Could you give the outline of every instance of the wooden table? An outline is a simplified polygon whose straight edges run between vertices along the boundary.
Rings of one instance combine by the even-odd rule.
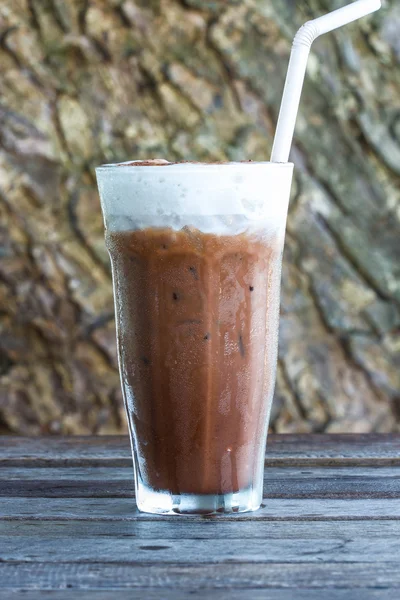
[[[138,513],[135,506],[129,445],[126,437],[32,439],[0,437],[0,598],[101,600],[206,598],[213,600],[274,599],[293,600],[339,600],[400,599],[400,435],[321,436],[270,436],[265,471],[265,501],[261,510],[253,514],[210,517],[159,517]]]

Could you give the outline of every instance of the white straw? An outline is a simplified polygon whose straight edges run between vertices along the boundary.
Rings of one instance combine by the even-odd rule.
[[[378,10],[381,6],[381,0],[358,0],[351,4],[316,19],[308,22],[300,28],[294,39],[285,85],[274,142],[271,158],[271,162],[283,163],[288,161],[303,86],[308,58],[313,41],[320,36]]]

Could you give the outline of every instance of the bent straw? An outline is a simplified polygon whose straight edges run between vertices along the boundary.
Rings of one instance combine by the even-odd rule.
[[[308,22],[300,28],[294,39],[284,90],[271,157],[271,162],[286,163],[288,159],[293,138],[295,126],[306,70],[307,63],[312,43],[321,35],[343,26],[358,19],[378,10],[381,6],[381,0],[358,0],[351,4]]]

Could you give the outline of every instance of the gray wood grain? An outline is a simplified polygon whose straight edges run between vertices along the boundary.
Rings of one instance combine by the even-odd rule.
[[[239,523],[225,519],[208,519],[200,520],[172,518],[154,519],[153,518],[118,521],[46,520],[34,519],[0,520],[0,536],[29,536],[42,539],[67,537],[71,540],[83,537],[91,538],[118,537],[144,540],[155,539],[186,540],[220,540],[238,539],[287,540],[289,545],[297,540],[336,539],[356,539],[361,536],[371,540],[377,538],[400,538],[400,520],[354,520],[340,521],[336,520],[310,521],[271,521],[244,519]]]
[[[201,589],[280,588],[296,590],[300,588],[322,589],[339,588],[350,590],[361,588],[390,588],[397,591],[400,587],[400,571],[398,561],[383,563],[339,563],[335,564],[309,563],[234,564],[202,565],[148,565],[122,564],[62,562],[57,564],[47,563],[0,563],[0,589],[17,589],[38,590],[65,589],[70,586],[79,589],[103,589],[112,590],[138,588],[183,589]]]
[[[214,517],[189,516],[163,517],[155,515],[148,515],[138,512],[133,498],[17,498],[3,498],[0,504],[0,519],[21,519],[28,518],[45,519],[120,520],[150,520],[166,518],[189,519],[204,521],[208,519],[213,520],[223,519],[236,521],[247,520],[305,520],[338,519],[342,520],[353,519],[400,519],[400,499],[364,499],[356,500],[284,498],[280,499],[268,499],[257,512],[249,514],[242,514],[222,515]]]
[[[72,584],[67,584],[71,587],[66,590],[25,591],[18,592],[0,591],[0,600],[76,600],[79,593],[79,600],[187,600],[191,598],[198,600],[306,600],[349,600],[349,590],[328,588],[314,589],[290,589],[286,590],[281,588],[261,589],[248,588],[219,590],[189,588],[180,590],[174,589],[145,588],[107,591],[102,590],[86,591],[76,587]],[[396,590],[360,588],[351,590],[351,600],[394,600],[396,596]]]
[[[174,600],[193,597],[215,600],[279,599],[286,600],[341,600],[396,599],[400,593],[400,437],[395,436],[299,436],[273,436],[268,452],[265,473],[265,498],[262,509],[252,514],[211,517],[163,517],[138,513],[134,500],[131,460],[126,438],[72,438],[27,440],[0,437],[0,598],[71,600],[74,596],[86,600],[109,598],[120,600],[140,598]]]
[[[10,593],[10,591],[0,593],[0,600],[76,600],[79,593],[79,600],[145,600],[184,600],[192,598],[203,600],[276,600],[299,600],[348,600],[350,591],[342,589],[311,589],[285,590],[281,588],[267,589],[213,590],[206,590],[190,588],[181,590],[171,589],[144,588],[124,590],[101,591],[97,590],[91,591],[74,590],[72,584],[68,590],[23,591]],[[384,589],[373,589],[362,588],[351,590],[351,600],[396,600],[396,591]]]
[[[180,540],[164,538],[142,540],[131,538],[119,538],[106,536],[70,538],[61,536],[57,539],[26,536],[12,537],[0,536],[1,555],[3,562],[44,562],[49,563],[76,562],[81,564],[85,562],[129,564],[184,564],[188,565],[233,563],[237,564],[290,562],[291,564],[302,562],[354,563],[361,558],[364,563],[385,563],[400,555],[400,537],[387,537],[369,539],[362,536],[362,529],[357,539],[341,538],[309,539],[305,540],[269,539],[247,539],[245,545],[240,537],[240,526],[237,532],[238,539],[230,539],[228,545],[225,540],[217,539],[202,540],[184,539]]]
[[[266,463],[271,466],[292,465],[304,466],[325,465],[369,465],[380,466],[400,464],[400,434],[359,434],[355,436],[343,434],[270,435],[267,446]],[[130,466],[131,460],[128,438],[124,436],[80,437],[52,437],[24,438],[3,435],[0,439],[0,461],[2,465],[17,466],[31,465],[38,466],[61,465],[65,464],[78,466],[88,464],[97,465]]]
[[[103,466],[95,466],[89,465],[78,467],[65,466],[45,467],[26,466],[20,467],[4,466],[0,466],[0,488],[3,481],[62,481],[66,480],[83,481],[126,481],[131,482],[133,478],[133,470],[131,465],[125,467]],[[275,479],[280,480],[289,478],[314,479],[347,479],[357,477],[373,479],[390,478],[400,478],[400,466],[359,466],[319,466],[303,467],[282,465],[277,467],[266,465],[264,476],[266,480]]]
[[[275,468],[266,468],[264,478],[264,498],[400,498],[400,467],[387,467],[380,470],[370,467],[343,467],[342,469],[316,468],[306,471],[293,468]],[[17,473],[13,474],[11,468],[5,468],[0,475],[0,497],[46,497],[95,498],[110,497],[121,498],[134,496],[133,474],[131,469],[117,468],[122,478],[118,479],[112,468],[81,468],[78,476],[73,472],[77,469],[65,467],[61,469],[17,469],[29,473],[29,478]],[[62,477],[58,477],[61,471]]]

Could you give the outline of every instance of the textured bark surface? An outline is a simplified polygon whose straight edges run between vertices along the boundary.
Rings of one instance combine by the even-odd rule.
[[[0,431],[27,433],[108,433],[125,428],[117,373],[111,284],[93,168],[101,162],[158,156],[174,159],[265,159],[271,147],[292,37],[302,22],[344,3],[336,0],[211,1],[203,0],[3,0],[0,7],[0,238]],[[387,0],[381,13],[316,41],[310,60],[292,156],[297,168],[290,211],[284,266],[278,382],[272,424],[275,431],[392,431],[400,428],[400,252],[399,248],[400,118],[400,6],[396,0]]]

